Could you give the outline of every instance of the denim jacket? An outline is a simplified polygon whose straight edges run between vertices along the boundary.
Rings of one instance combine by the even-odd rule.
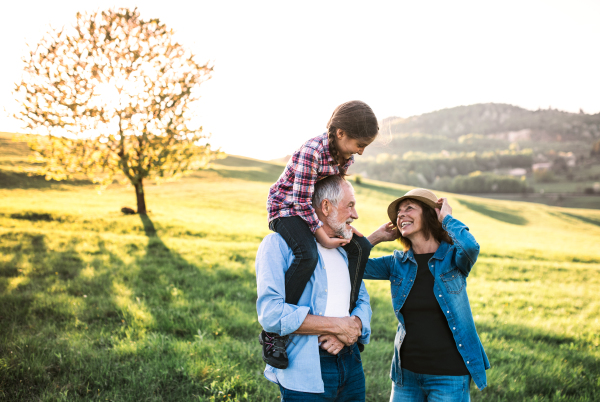
[[[433,292],[447,320],[459,352],[477,387],[481,390],[487,386],[485,371],[490,365],[476,330],[466,290],[466,279],[476,261],[479,251],[479,245],[464,224],[448,214],[444,219],[442,225],[453,240],[453,246],[443,241],[428,263],[434,278]],[[364,279],[390,280],[393,307],[399,323],[395,340],[394,355],[391,368],[390,378],[399,385],[402,386],[402,375],[400,357],[400,349],[406,333],[403,316],[400,312],[413,285],[417,272],[417,266],[412,249],[405,252],[395,250],[393,255],[368,260]]]
[[[301,325],[308,314],[323,316],[326,308],[328,287],[327,276],[320,253],[317,265],[297,305],[285,304],[285,274],[294,258],[293,252],[279,234],[273,233],[264,238],[258,250],[256,260],[257,290],[258,294],[257,303],[258,320],[266,332],[275,332],[281,335],[290,335],[289,342],[286,348],[289,361],[287,369],[281,370],[267,365],[264,372],[266,378],[290,390],[312,393],[324,393],[324,385],[321,374],[318,335],[299,335],[293,334]],[[351,314],[359,317],[362,323],[362,332],[357,342],[368,345],[371,331],[370,322],[372,314],[367,291],[364,282],[361,282],[356,304]],[[342,247],[337,248],[348,264],[346,252]]]

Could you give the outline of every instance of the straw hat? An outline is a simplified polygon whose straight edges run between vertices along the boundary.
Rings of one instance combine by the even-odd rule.
[[[441,206],[437,203],[438,197],[434,193],[428,190],[422,188],[418,188],[409,191],[403,196],[398,198],[391,203],[388,207],[387,212],[391,221],[395,226],[397,219],[397,209],[399,203],[406,199],[414,199],[418,200],[435,209]]]

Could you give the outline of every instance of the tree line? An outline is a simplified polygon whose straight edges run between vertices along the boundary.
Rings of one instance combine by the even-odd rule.
[[[420,187],[424,187],[446,191],[463,193],[510,192],[523,192],[528,191],[526,181],[519,177],[497,174],[490,172],[499,169],[521,168],[530,169],[533,162],[532,150],[503,150],[499,151],[456,153],[442,152],[434,154],[429,154],[421,152],[408,152],[403,155],[394,155],[383,153],[373,157],[367,157],[359,159],[352,168],[352,173],[368,176],[373,179]]]

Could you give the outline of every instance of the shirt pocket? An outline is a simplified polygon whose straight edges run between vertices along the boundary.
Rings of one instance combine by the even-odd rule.
[[[399,292],[402,283],[403,277],[392,276],[390,277],[391,287],[391,291],[392,299],[396,298]]]
[[[457,267],[453,269],[440,275],[440,279],[441,278],[445,286],[447,291],[451,294],[458,294],[463,290],[466,285],[466,279],[464,275],[460,271]]]

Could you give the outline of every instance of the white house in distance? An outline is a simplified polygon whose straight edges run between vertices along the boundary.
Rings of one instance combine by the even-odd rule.
[[[509,171],[509,174],[510,176],[519,177],[526,175],[527,172],[526,169],[522,168],[514,168]]]
[[[552,166],[552,162],[544,162],[540,163],[536,163],[532,165],[532,171],[534,172],[539,171],[543,171],[550,170]]]

